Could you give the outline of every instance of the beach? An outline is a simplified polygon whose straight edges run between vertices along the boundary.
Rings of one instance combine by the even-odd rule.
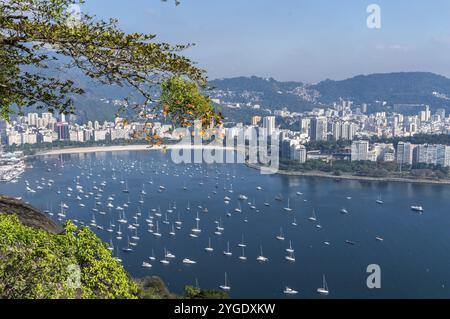
[[[221,147],[210,145],[183,145],[165,145],[161,146],[139,145],[110,146],[79,147],[75,148],[65,148],[57,149],[46,151],[38,152],[33,156],[49,156],[67,154],[91,153],[112,152],[137,151],[150,151],[155,150],[159,151],[164,150],[177,150],[181,149],[200,150],[198,149],[207,150],[217,149],[228,150],[234,150],[233,148]]]

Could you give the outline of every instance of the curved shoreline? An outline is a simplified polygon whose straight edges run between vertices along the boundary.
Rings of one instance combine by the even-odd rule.
[[[51,156],[69,154],[98,153],[113,152],[136,151],[155,151],[180,149],[199,150],[212,149],[231,150],[236,151],[236,149],[232,147],[222,147],[211,145],[176,145],[154,146],[150,147],[149,145],[126,145],[122,146],[119,145],[115,146],[99,146],[87,147],[65,148],[39,152],[31,157],[36,156]],[[450,180],[436,180],[414,179],[390,177],[382,178],[362,176],[345,175],[337,176],[318,171],[308,172],[277,170],[275,174],[290,176],[313,177],[340,180],[353,180],[360,181],[405,183],[420,184],[443,185],[450,185]],[[264,167],[256,164],[246,163],[244,164],[250,168],[259,170],[264,169]]]
[[[233,150],[233,148],[221,147],[209,145],[170,145],[160,146],[138,145],[126,145],[122,146],[118,145],[119,146],[99,146],[87,147],[65,148],[57,149],[46,151],[39,152],[31,156],[50,156],[68,154],[98,153],[113,152],[136,151],[149,151],[156,150],[160,151],[165,149],[170,150],[176,149],[203,150],[207,149],[209,150],[214,149],[229,150]]]
[[[303,172],[295,171],[277,170],[276,174],[287,176],[291,176],[310,177],[331,179],[338,180],[351,180],[360,181],[394,183],[405,183],[420,184],[443,185],[450,185],[450,180],[442,180],[444,181],[436,180],[414,179],[389,177],[385,178],[370,177],[364,176],[360,176],[346,175],[336,176],[322,172],[313,171],[311,172]],[[250,168],[260,170],[262,167],[258,165],[254,164],[246,163],[246,166]]]

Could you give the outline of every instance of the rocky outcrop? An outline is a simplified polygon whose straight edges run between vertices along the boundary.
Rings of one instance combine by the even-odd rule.
[[[41,229],[45,230],[51,233],[58,234],[62,232],[62,227],[54,222],[49,218],[45,215],[30,205],[20,200],[10,197],[0,195],[0,214],[14,214],[18,216],[23,225],[30,227]]]

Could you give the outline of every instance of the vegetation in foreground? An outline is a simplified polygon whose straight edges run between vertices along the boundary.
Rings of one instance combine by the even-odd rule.
[[[43,229],[24,226],[16,214],[0,214],[0,299],[72,299],[76,298],[93,299],[174,299],[182,298],[191,299],[219,299],[228,298],[228,295],[220,291],[208,290],[187,286],[183,297],[171,293],[159,277],[147,277],[140,279],[132,279],[122,266],[107,248],[106,244],[87,227],[79,228],[69,221],[65,225],[61,234],[51,233]],[[75,273],[79,268],[79,276]]]

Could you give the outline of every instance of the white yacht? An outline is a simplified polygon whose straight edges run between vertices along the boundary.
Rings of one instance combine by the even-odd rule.
[[[184,258],[182,262],[185,264],[196,264],[197,262],[188,258]]]

